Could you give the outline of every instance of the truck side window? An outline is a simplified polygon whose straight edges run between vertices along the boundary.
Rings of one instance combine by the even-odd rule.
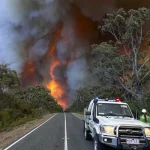
[[[93,108],[92,113],[94,117],[94,111],[95,113],[94,109],[94,105],[93,104]]]
[[[93,104],[93,114],[92,112],[94,118],[96,115],[96,109],[95,111],[96,107],[95,108]]]

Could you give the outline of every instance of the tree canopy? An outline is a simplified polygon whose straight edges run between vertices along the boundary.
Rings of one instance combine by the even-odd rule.
[[[16,71],[12,70],[11,69],[6,66],[8,65],[0,65],[0,92],[8,91],[13,90],[19,87],[20,85],[20,81],[17,75]]]
[[[146,8],[140,8],[137,10],[130,9],[127,13],[124,9],[120,9],[109,14],[107,16],[104,20],[104,25],[98,27],[102,33],[109,32],[114,38],[110,41],[92,45],[93,54],[98,56],[93,65],[96,69],[95,73],[99,74],[99,77],[103,80],[108,83],[112,83],[112,85],[118,85],[122,87],[126,92],[130,94],[136,99],[141,100],[143,91],[143,86],[150,78],[150,67],[147,65],[150,60],[149,55],[146,59],[146,51],[145,47],[142,47],[142,43],[148,38],[149,34],[149,28],[144,32],[144,26],[150,18],[150,10]],[[148,45],[150,43],[147,43],[147,47]]]
[[[62,108],[57,102],[51,95],[50,91],[45,87],[41,86],[32,86],[25,88],[21,87],[20,85],[20,81],[18,77],[16,72],[7,67],[7,65],[0,65],[0,131],[9,128],[9,127],[21,124],[31,120],[35,118],[38,118],[48,113],[58,112],[62,112],[63,110]]]

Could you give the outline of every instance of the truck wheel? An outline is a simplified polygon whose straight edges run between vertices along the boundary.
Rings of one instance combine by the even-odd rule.
[[[85,136],[85,140],[90,140],[88,141],[92,140],[92,136],[90,135],[90,131],[85,128],[84,131]]]
[[[94,150],[111,150],[111,147],[108,147],[108,146],[104,144],[99,141],[98,135],[95,135],[94,142]]]

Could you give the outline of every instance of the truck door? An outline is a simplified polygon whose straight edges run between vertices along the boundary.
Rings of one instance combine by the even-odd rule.
[[[94,102],[92,105],[91,114],[89,118],[89,127],[91,132],[93,132],[94,120],[93,122],[94,110]]]

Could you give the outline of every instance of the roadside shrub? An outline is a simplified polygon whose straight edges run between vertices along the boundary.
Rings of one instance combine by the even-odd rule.
[[[16,72],[7,67],[7,65],[0,65],[0,131],[5,130],[10,128],[32,120],[36,118],[40,118],[44,115],[50,113],[57,112],[55,111],[63,112],[62,108],[50,94],[49,90],[43,86],[30,86],[26,88],[21,88],[20,83],[21,83],[18,77]]]

